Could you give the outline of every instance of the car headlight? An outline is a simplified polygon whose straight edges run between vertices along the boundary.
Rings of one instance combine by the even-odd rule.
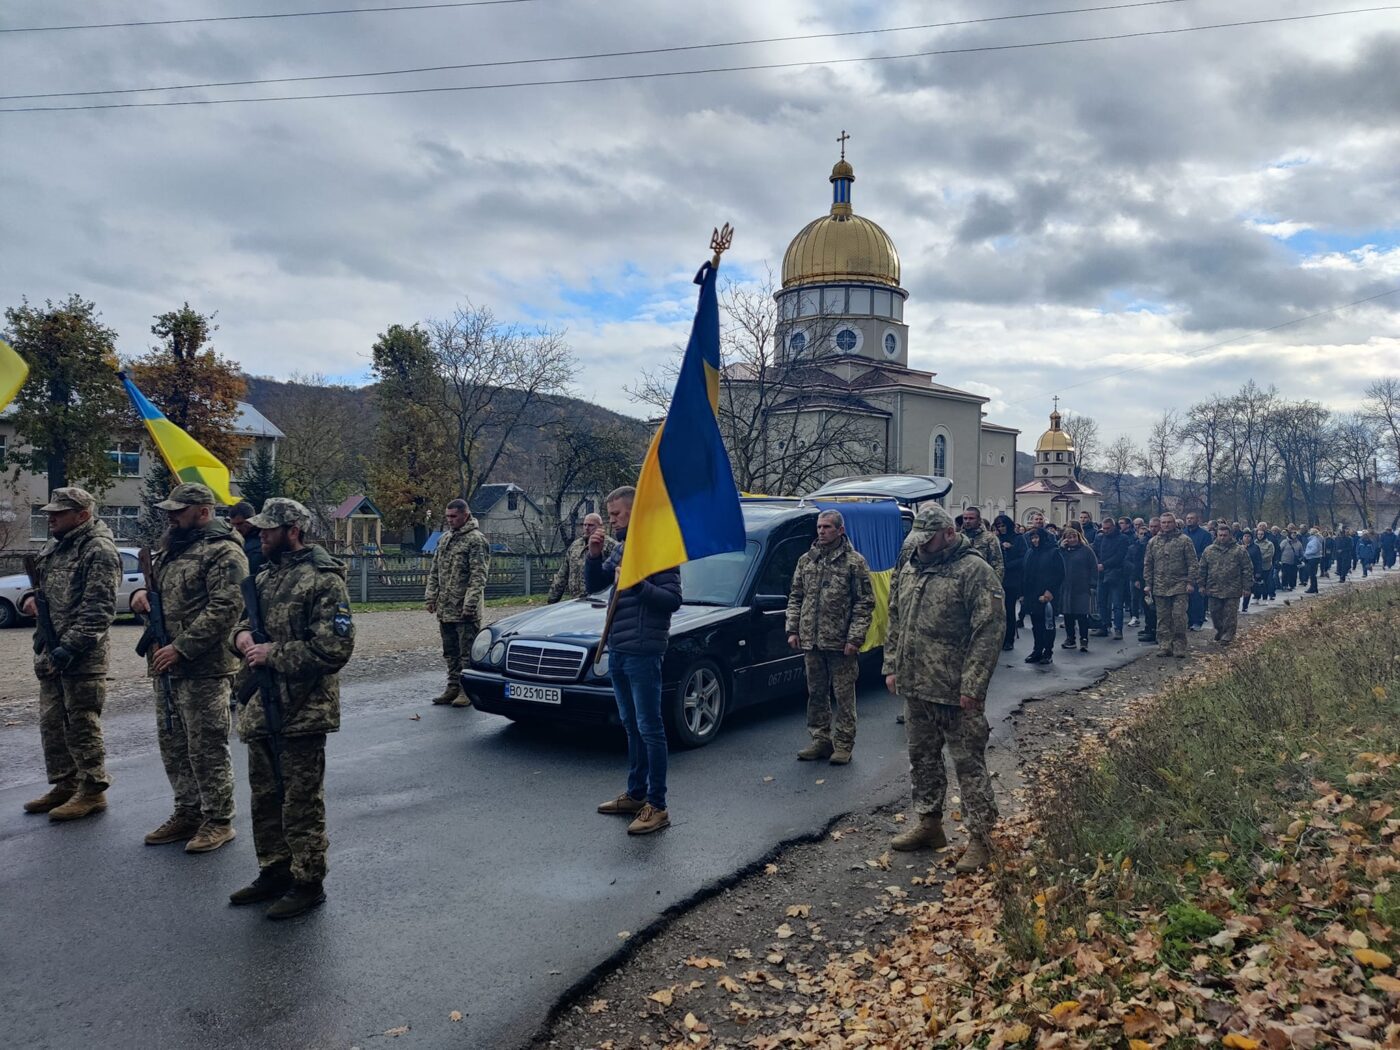
[[[596,677],[604,677],[608,675],[609,665],[609,654],[606,650],[598,655],[593,663],[592,672]]]
[[[475,637],[471,645],[470,656],[473,662],[480,663],[486,660],[492,641],[492,632],[488,629],[482,629]]]
[[[503,641],[497,641],[490,649],[488,657],[488,662],[493,665],[499,665],[504,661],[506,652],[506,643]]]

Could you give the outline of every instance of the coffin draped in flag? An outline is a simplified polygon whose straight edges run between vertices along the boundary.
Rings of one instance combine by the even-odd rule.
[[[0,410],[4,409],[15,397],[24,383],[29,371],[28,365],[23,359],[8,343],[0,339]]]
[[[694,280],[700,287],[698,308],[668,414],[652,440],[640,472],[617,586],[628,588],[650,575],[708,555],[744,549],[746,539],[739,498],[717,420],[719,381],[719,327],[715,266],[707,261]]]
[[[181,482],[202,484],[208,487],[220,501],[228,506],[238,501],[230,492],[230,472],[225,465],[187,433],[169,420],[134,384],[123,372],[118,374],[160,455],[173,475]]]

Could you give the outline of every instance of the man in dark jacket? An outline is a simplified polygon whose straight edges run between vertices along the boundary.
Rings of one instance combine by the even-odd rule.
[[[1025,538],[1017,534],[1014,521],[1008,515],[1000,514],[994,520],[994,531],[1000,544],[1002,557],[1004,602],[1006,615],[1006,629],[1002,648],[1005,652],[1013,649],[1017,633],[1018,616],[1017,605],[1022,593],[1022,573],[1027,551]]]
[[[1087,545],[1091,546],[1097,537],[1099,526],[1094,522],[1092,514],[1088,510],[1079,512],[1079,528],[1084,541]]]
[[[1099,586],[1097,603],[1101,626],[1092,633],[1098,636],[1106,636],[1111,618],[1114,640],[1121,640],[1125,606],[1128,602],[1127,583],[1129,540],[1119,529],[1117,522],[1110,518],[1105,518],[1103,526],[1093,544],[1098,563]]]
[[[627,832],[637,836],[660,830],[670,825],[666,799],[667,744],[661,706],[661,665],[668,643],[671,617],[682,602],[680,571],[674,568],[650,575],[638,584],[616,594],[608,645],[611,677],[620,716],[628,738],[629,766],[627,791],[598,806],[598,813],[634,815]],[[588,593],[594,593],[614,584],[622,559],[636,489],[628,486],[614,490],[605,500],[610,524],[618,543],[612,553],[604,557],[602,529],[592,533],[583,569]]]
[[[1198,559],[1206,548],[1214,541],[1211,531],[1201,526],[1198,513],[1188,512],[1185,518],[1186,524],[1181,532],[1191,541]],[[1204,595],[1197,591],[1190,594],[1188,604],[1188,629],[1192,631],[1199,630],[1204,626],[1207,610],[1207,603]]]
[[[229,523],[242,539],[242,543],[249,567],[249,575],[256,576],[264,564],[261,541],[261,531],[250,523],[256,512],[253,506],[245,501],[234,505],[229,512]]]
[[[1380,532],[1378,541],[1380,549],[1383,567],[1387,570],[1393,567],[1396,561],[1397,545],[1397,536],[1393,529],[1388,528]]]

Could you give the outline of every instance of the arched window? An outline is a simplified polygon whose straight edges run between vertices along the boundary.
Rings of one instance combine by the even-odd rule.
[[[947,437],[942,434],[938,434],[933,437],[931,462],[933,474],[941,476],[947,474]]]

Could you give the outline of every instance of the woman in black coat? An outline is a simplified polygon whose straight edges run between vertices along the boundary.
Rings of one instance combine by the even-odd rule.
[[[1022,571],[1022,586],[1023,606],[1031,620],[1035,646],[1025,662],[1048,664],[1052,662],[1055,636],[1055,596],[1064,578],[1064,564],[1053,536],[1044,528],[1033,528],[1024,535],[1028,545]]]
[[[1071,649],[1075,647],[1077,634],[1080,652],[1088,652],[1089,618],[1098,581],[1098,558],[1077,529],[1067,527],[1062,534],[1059,550],[1064,564],[1063,580],[1059,592],[1059,609],[1064,617],[1066,638],[1061,648]]]
[[[1021,597],[1023,569],[1026,556],[1026,541],[1016,533],[1014,522],[1009,516],[1002,514],[994,518],[993,527],[1001,545],[1003,564],[1003,587],[1006,621],[1003,650],[1009,651],[1014,647],[1019,619],[1016,609],[1017,602]]]

